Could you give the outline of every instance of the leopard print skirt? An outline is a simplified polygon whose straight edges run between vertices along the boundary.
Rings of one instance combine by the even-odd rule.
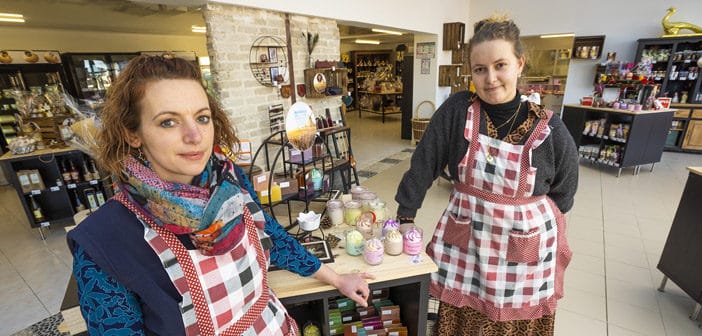
[[[555,315],[545,316],[537,319],[529,320],[522,320],[499,322],[489,320],[485,315],[478,311],[467,306],[459,308],[443,302],[441,302],[439,307],[438,318],[434,334],[436,336],[554,336],[554,331]]]

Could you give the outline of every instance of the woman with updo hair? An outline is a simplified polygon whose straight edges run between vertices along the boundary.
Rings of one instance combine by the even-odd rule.
[[[520,39],[519,29],[512,20],[494,17],[475,23],[474,34],[468,42],[469,62],[475,94],[465,91],[454,94],[443,103],[433,116],[414,152],[409,170],[404,174],[395,198],[398,203],[398,218],[402,224],[412,223],[432,182],[446,169],[454,185],[447,208],[439,220],[426,251],[440,269],[431,276],[430,294],[440,301],[437,335],[457,336],[553,335],[557,300],[563,296],[563,275],[572,255],[566,239],[566,224],[564,214],[572,208],[578,181],[578,157],[574,142],[560,118],[537,104],[521,99],[517,86],[526,61]]]

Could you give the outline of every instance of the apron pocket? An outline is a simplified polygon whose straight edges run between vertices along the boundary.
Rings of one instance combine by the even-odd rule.
[[[508,242],[508,246],[506,258],[507,262],[517,262],[521,263],[538,262],[540,259],[539,255],[540,249],[540,238],[539,226],[527,232],[514,230],[510,230]]]
[[[443,241],[447,243],[463,249],[467,249],[471,238],[472,225],[471,224],[471,217],[457,217],[450,211],[448,211],[448,217],[443,237]]]

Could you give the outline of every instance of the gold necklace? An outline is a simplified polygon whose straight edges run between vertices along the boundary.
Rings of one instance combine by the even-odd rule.
[[[495,126],[495,129],[499,130],[501,128],[511,121],[512,121],[513,124],[515,119],[516,121],[516,117],[518,113],[520,110],[522,102],[520,100],[520,102],[517,108],[513,114],[502,124],[498,126]],[[488,114],[487,116],[487,111],[485,113],[488,120],[489,118]],[[492,122],[492,120],[489,121]]]

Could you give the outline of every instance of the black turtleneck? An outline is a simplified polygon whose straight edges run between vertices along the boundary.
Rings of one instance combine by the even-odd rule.
[[[489,117],[495,127],[499,126],[505,123],[515,112],[520,103],[521,97],[518,93],[516,93],[514,99],[508,102],[494,105],[486,103],[482,99],[480,100],[481,108]],[[510,121],[502,127],[497,129],[499,138],[501,139],[508,135],[511,126],[513,125],[512,130],[516,129],[520,125],[527,119],[528,103],[522,103],[519,111],[514,122]],[[481,127],[481,131],[485,128]]]

